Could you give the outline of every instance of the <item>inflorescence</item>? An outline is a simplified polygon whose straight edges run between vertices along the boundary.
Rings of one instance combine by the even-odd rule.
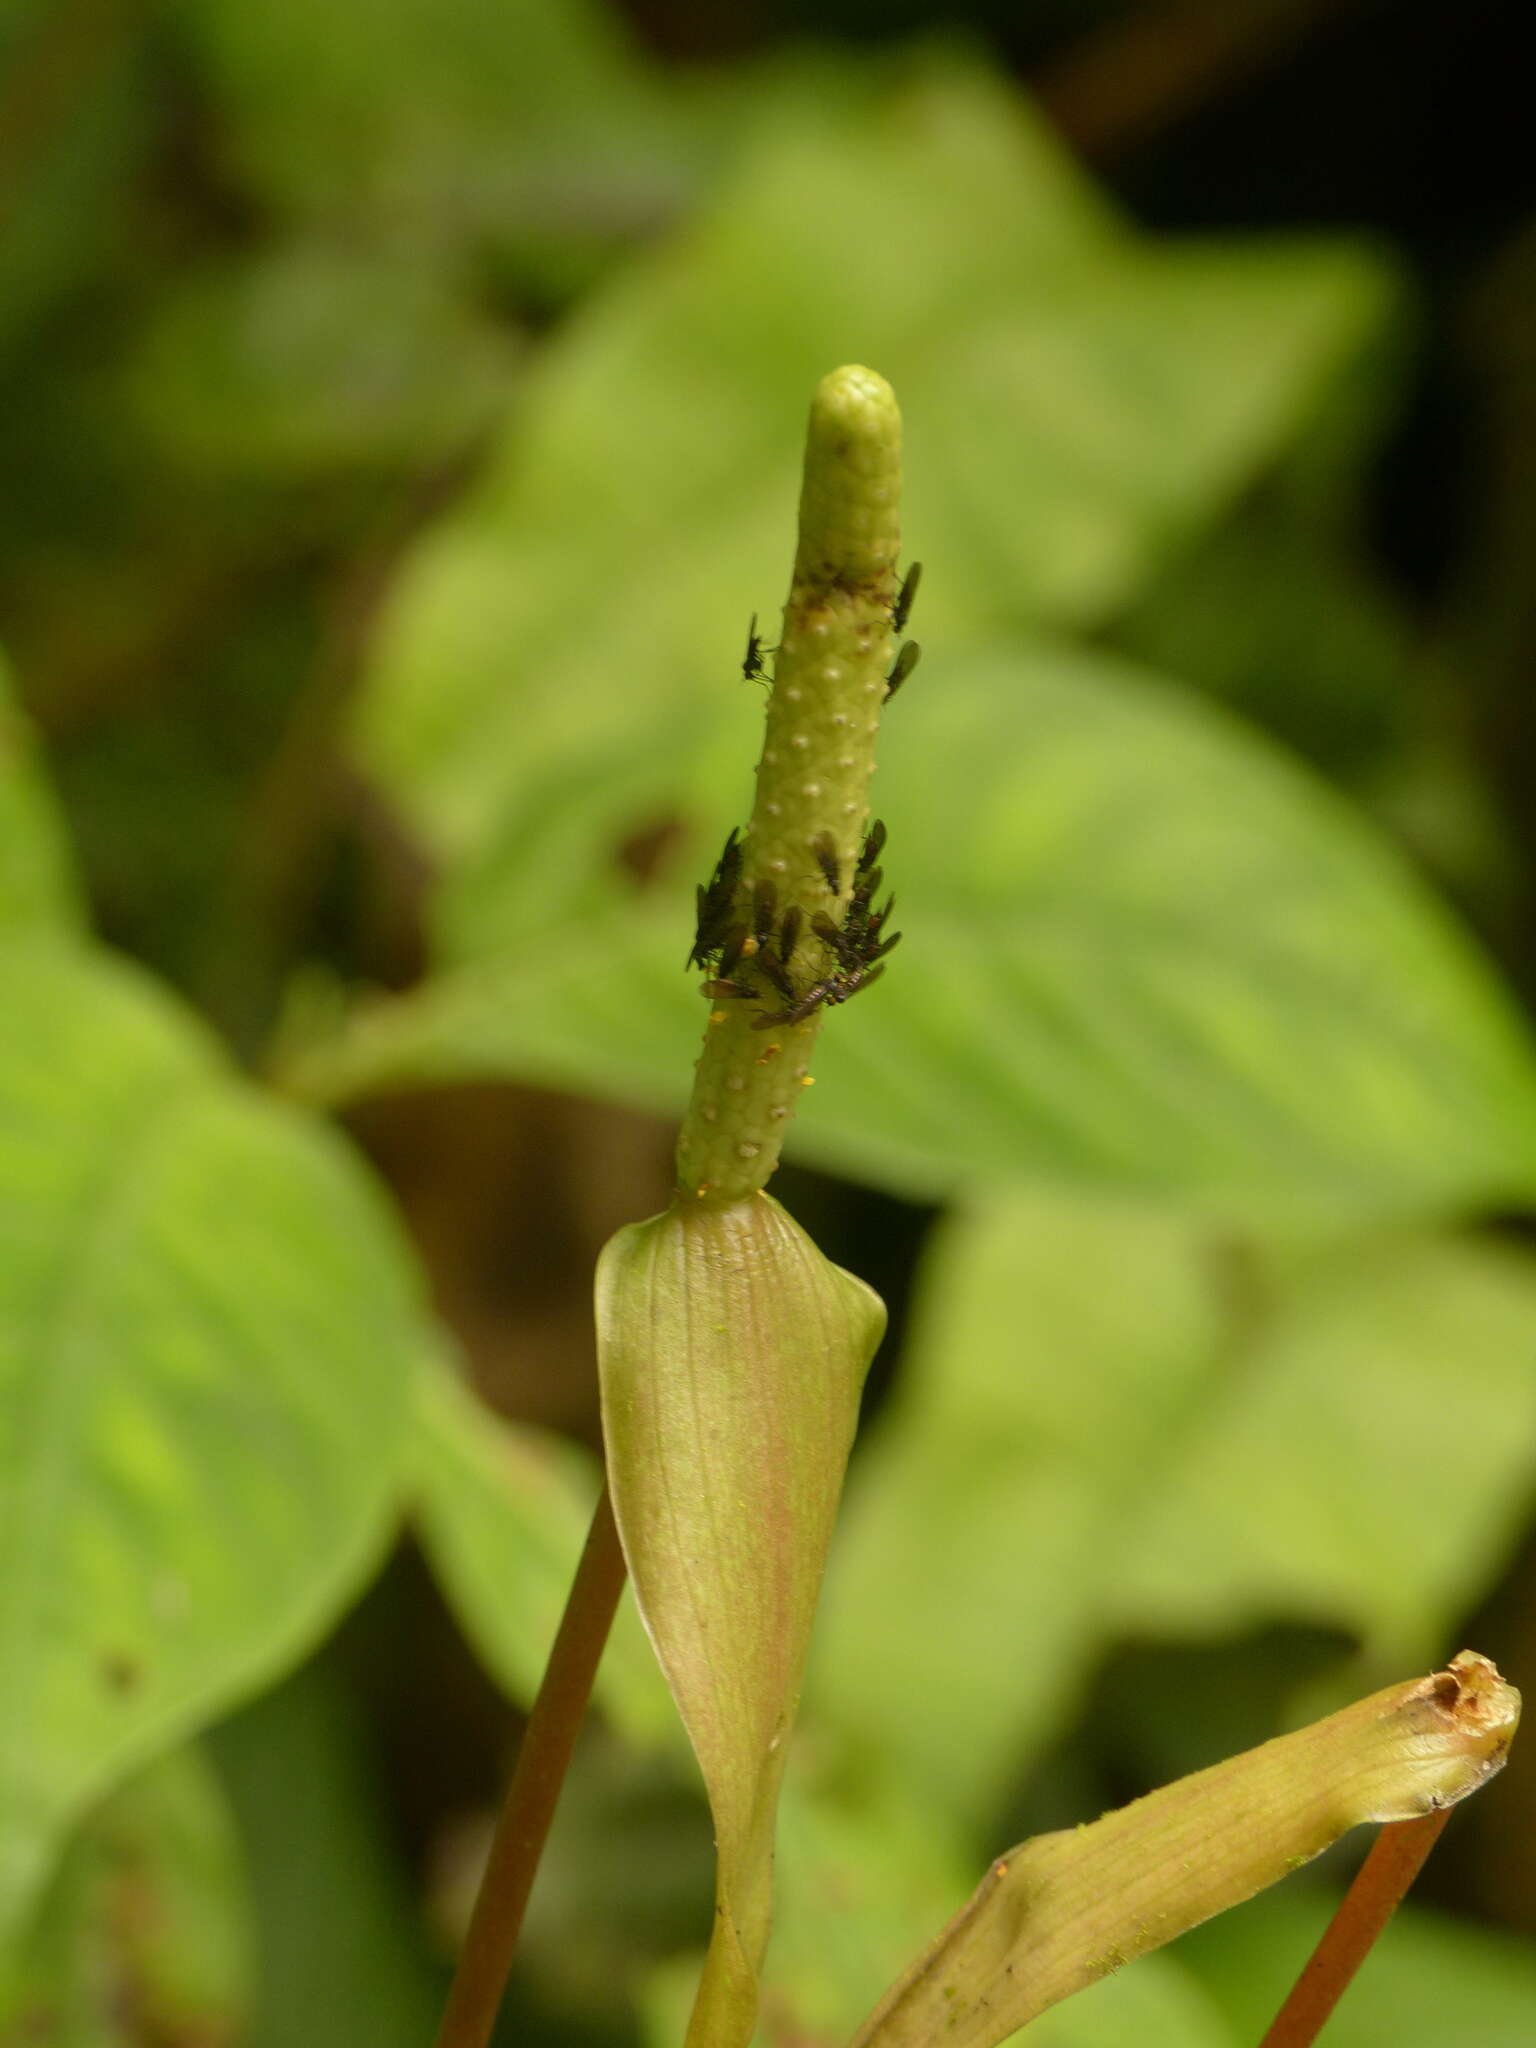
[[[763,878],[746,885],[739,827],[731,830],[709,882],[698,886],[696,931],[685,965],[706,970],[703,992],[712,999],[778,1003],[752,1019],[755,1030],[799,1024],[824,1005],[841,1005],[877,979],[901,933],[884,934],[894,907],[894,895],[875,905],[884,873],[878,863],[886,838],[885,824],[875,819],[866,832],[851,875],[849,896],[840,923],[820,910],[807,916],[798,902],[780,910],[775,882]],[[842,894],[841,862],[831,833],[821,832],[808,848],[829,894]],[[752,615],[740,671],[744,680],[771,682],[764,644]],[[905,625],[922,575],[920,562],[909,567],[892,606],[892,627],[899,633]],[[920,651],[916,641],[902,642],[886,681],[888,702],[916,667]]]

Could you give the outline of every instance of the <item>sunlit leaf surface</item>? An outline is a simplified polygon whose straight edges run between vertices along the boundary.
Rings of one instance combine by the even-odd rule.
[[[416,1309],[403,1249],[358,1165],[329,1135],[234,1083],[216,1052],[170,1000],[104,956],[12,951],[4,959],[5,1029],[0,1042],[0,1672],[0,1921],[25,1902],[68,1820],[130,1764],[272,1673],[320,1636],[377,1556],[397,1500]]]
[[[1449,1238],[1366,1239],[1282,1258],[1147,1212],[1017,1199],[957,1220],[937,1239],[922,1275],[907,1379],[857,1463],[833,1560],[812,1674],[812,1700],[956,1810],[984,1819],[1034,1748],[1070,1709],[1095,1658],[1121,1638],[1216,1636],[1289,1618],[1358,1635],[1380,1667],[1433,1657],[1518,1530],[1536,1468],[1536,1270],[1523,1253]]]
[[[911,682],[886,719],[877,802],[891,829],[884,870],[900,895],[904,945],[880,985],[839,1015],[819,1058],[820,1083],[795,1128],[800,1154],[908,1193],[942,1194],[980,1178],[1073,1181],[1158,1193],[1217,1211],[1346,1219],[1512,1197],[1536,1184],[1536,1064],[1517,1018],[1472,946],[1392,850],[1321,784],[1227,716],[1156,678],[1109,660],[1036,644],[942,657]],[[526,942],[494,942],[493,891],[461,939],[465,964],[357,1024],[351,1037],[314,1060],[306,1085],[341,1091],[436,1074],[495,1072],[667,1106],[677,1101],[701,1019],[697,990],[676,964],[693,920],[682,890],[708,862],[698,851],[667,892],[608,886],[608,908],[580,905]],[[564,874],[510,847],[507,875]]]
[[[1010,621],[1095,622],[1139,588],[1175,548],[1270,462],[1333,381],[1370,346],[1392,297],[1380,262],[1342,245],[1158,246],[1129,232],[1015,98],[974,62],[933,57],[921,67],[810,91],[792,72],[746,127],[739,166],[686,231],[636,261],[537,367],[498,457],[471,496],[439,525],[400,586],[361,709],[359,749],[437,852],[469,857],[597,748],[642,754],[649,804],[664,814],[711,783],[731,706],[753,701],[733,670],[750,610],[772,624],[794,512],[804,396],[830,364],[860,359],[891,379],[911,424],[907,469],[911,547],[928,565],[918,632],[943,639]],[[744,746],[725,755],[742,785]]]
[[[437,1579],[473,1645],[509,1696],[526,1708],[535,1695],[585,1538],[601,1480],[595,1460],[564,1438],[500,1419],[459,1380],[446,1362],[431,1360],[419,1374],[415,1407],[414,1518]],[[676,1720],[650,1648],[626,1597],[600,1666],[594,1694],[607,1714],[633,1741],[652,1742],[676,1729]]]

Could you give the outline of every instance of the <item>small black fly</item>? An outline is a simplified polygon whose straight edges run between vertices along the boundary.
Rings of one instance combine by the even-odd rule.
[[[748,937],[747,929],[739,924],[727,929],[717,950],[716,971],[721,978],[730,978],[745,953]]]
[[[786,965],[777,958],[774,953],[765,949],[755,957],[755,965],[760,973],[787,1002],[794,1004],[798,999],[799,993]]]
[[[908,569],[901,585],[892,610],[892,630],[898,635],[904,630],[915,600],[922,573],[922,562],[914,562]]]
[[[684,966],[707,967],[724,942],[734,913],[734,899],[744,857],[738,842],[738,828],[732,828],[709,883],[698,885],[696,891],[697,919],[695,938]]]
[[[797,1001],[784,1011],[760,1016],[753,1020],[753,1029],[800,1024],[824,1004],[837,1005],[844,1003],[884,972],[883,965],[837,971],[814,984],[800,995]]]
[[[830,831],[823,831],[815,836],[811,843],[811,849],[830,893],[837,894],[841,886],[841,866],[835,841]]]
[[[920,646],[914,641],[903,642],[891,671],[886,676],[887,690],[885,702],[889,702],[914,670],[920,657]]]
[[[777,891],[773,880],[761,879],[753,884],[751,907],[751,931],[758,952],[766,947],[773,933],[777,909]]]
[[[768,681],[764,658],[765,651],[762,640],[757,632],[757,613],[751,616],[745,654],[741,666],[743,681]]]

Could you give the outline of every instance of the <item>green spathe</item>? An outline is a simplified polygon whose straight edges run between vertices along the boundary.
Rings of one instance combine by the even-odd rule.
[[[774,1816],[817,1597],[867,1367],[886,1325],[883,1305],[867,1285],[830,1263],[778,1204],[760,1192],[737,1203],[715,1204],[680,1195],[666,1214],[620,1231],[601,1255],[596,1286],[598,1345],[609,1475],[616,1517],[639,1606],[701,1765],[714,1817],[718,1847],[716,1921],[688,2039],[691,2048],[743,2048],[754,2033],[759,1972],[770,1921]]]
[[[975,1893],[858,2031],[851,2048],[993,2048],[1053,2004],[1274,1883],[1358,1824],[1411,1820],[1466,1798],[1501,1768],[1519,1721],[1520,1697],[1486,1658],[1464,1650],[1443,1671],[1385,1689],[1310,1725],[1186,1777],[1087,1825],[1037,1837],[995,1861]]]

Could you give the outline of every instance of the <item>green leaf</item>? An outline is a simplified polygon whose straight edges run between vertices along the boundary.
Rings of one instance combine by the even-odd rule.
[[[921,1271],[904,1377],[857,1464],[830,1575],[810,1687],[817,1707],[947,1807],[982,1823],[1020,1767],[1061,1724],[1093,1663],[1118,1638],[1213,1636],[1286,1617],[1340,1627],[1363,1641],[1373,1671],[1428,1657],[1482,1591],[1521,1527],[1536,1462],[1536,1266],[1521,1252],[1428,1236],[1349,1240],[1285,1257],[1209,1236],[1157,1213],[1017,1198],[964,1215],[939,1233]]]
[[[27,722],[12,703],[7,667],[0,656],[0,939],[22,931],[67,933],[78,927],[81,913],[60,819],[39,766]]]
[[[293,241],[194,273],[162,298],[130,372],[129,403],[158,445],[188,467],[284,481],[361,465],[428,465],[458,454],[492,423],[510,392],[512,355],[503,337],[454,298],[447,280],[425,263],[405,264],[392,252],[361,253],[317,239]]]
[[[854,1785],[829,1778],[799,1747],[784,1782],[776,1860],[779,1902],[764,1980],[758,2048],[844,2048],[851,2030],[968,1884],[963,1851],[931,1806],[919,1809],[895,1784],[871,1782],[865,1759],[854,1759]],[[1136,1969],[1103,1981],[1038,2020],[1032,2038],[1048,2048],[1119,2048],[1130,2039],[1153,2048],[1240,2048],[1215,2002],[1181,1965],[1166,1956],[1147,1956]],[[670,1964],[654,1974],[640,2009],[647,2048],[675,2048],[684,2033],[696,1964]]]
[[[907,940],[883,981],[825,1032],[818,1085],[795,1127],[801,1156],[905,1192],[939,1196],[978,1178],[1072,1181],[1157,1194],[1230,1214],[1337,1221],[1523,1198],[1536,1186],[1536,1064],[1518,1016],[1469,942],[1385,842],[1322,785],[1218,710],[1122,663],[1037,645],[948,656],[902,692],[883,735],[879,806],[891,829],[884,870],[899,891]],[[293,1078],[321,1095],[449,1072],[497,1072],[665,1107],[676,1102],[699,1022],[698,993],[675,964],[693,919],[681,892],[642,903],[615,887],[610,906],[467,966],[378,1011]]]
[[[1115,642],[1149,665],[1212,691],[1322,767],[1356,782],[1380,767],[1420,708],[1422,658],[1407,611],[1337,536],[1300,522],[1287,504],[1272,496],[1251,505],[1182,555],[1116,626]]]
[[[1379,261],[1341,245],[1155,246],[1122,227],[1012,91],[977,63],[929,51],[830,92],[821,71],[788,78],[749,127],[738,170],[701,220],[643,257],[541,359],[509,437],[477,488],[436,528],[397,590],[360,721],[359,749],[439,855],[465,857],[589,755],[626,747],[643,763],[655,819],[712,784],[721,727],[749,693],[728,688],[748,612],[770,617],[805,395],[825,366],[858,355],[895,384],[910,423],[915,546],[928,563],[923,616],[947,636],[1004,621],[1099,622],[1264,469],[1381,327],[1392,289]]]
[[[1044,1740],[1068,1707],[1105,1632],[1102,1604],[1121,1564],[1120,1531],[1130,1487],[1157,1484],[1160,1459],[1218,1370],[1226,1332],[1203,1247],[1186,1226],[1156,1214],[1016,1198],[943,1226],[921,1266],[900,1382],[857,1460],[832,1560],[809,1684],[814,1706],[944,1810],[982,1821],[1014,1780],[1020,1756]]]
[[[132,15],[93,19],[86,29],[48,0],[10,0],[0,24],[0,58],[12,106],[5,201],[0,217],[0,355],[41,330],[63,302],[127,267],[137,243],[133,198],[153,153],[155,85],[145,62],[146,25]]]
[[[809,1730],[785,1779],[776,1860],[779,1905],[765,1973],[760,2037],[764,2048],[842,2048],[853,2026],[943,1915],[968,1878],[963,1845],[943,1815],[920,1805],[901,1787],[868,1770],[868,1758],[850,1758],[847,1785],[816,1769],[816,1731]]]
[[[1419,1236],[1334,1245],[1281,1269],[1272,1306],[1260,1296],[1242,1356],[1241,1391],[1205,1402],[1161,1461],[1159,1483],[1130,1508],[1110,1611],[1127,1633],[1220,1633],[1236,1622],[1286,1610],[1357,1631],[1378,1665],[1425,1655],[1487,1589],[1524,1527],[1536,1463],[1536,1395],[1529,1364],[1536,1351],[1536,1265],[1526,1252],[1489,1243]],[[1428,1517],[1425,1502],[1452,1497]]]
[[[775,1868],[778,1903],[764,1977],[758,2048],[842,2048],[852,2027],[966,1886],[969,1871],[963,1845],[942,1815],[913,1801],[898,1783],[869,1770],[867,1756],[837,1758],[837,1745],[822,1740],[824,1731],[809,1729],[797,1740],[782,1790]],[[698,1962],[672,1962],[652,1974],[641,2003],[642,2026],[653,2048],[675,2048],[686,2029]]]
[[[429,1360],[419,1372],[415,1416],[415,1521],[433,1571],[469,1640],[509,1697],[527,1706],[537,1690],[583,1545],[601,1483],[594,1462],[582,1449],[548,1432],[506,1422],[481,1403],[445,1361]],[[608,1715],[632,1741],[649,1744],[667,1737],[677,1724],[652,1653],[626,1599],[600,1666],[594,1694]]]
[[[824,1148],[851,1167],[884,1154],[909,1182],[955,1185],[959,1172],[1101,1181],[1251,1213],[1298,1211],[1334,1219],[1514,1198],[1536,1188],[1536,1062],[1519,1017],[1463,934],[1387,845],[1323,785],[1214,709],[1129,667],[1043,651],[1027,664],[999,649],[979,654],[899,699],[882,752],[880,804],[892,830],[885,871],[900,887],[907,946],[870,1004],[865,1034],[829,1033],[813,1125],[825,1107],[863,1140]]]
[[[591,0],[337,0],[322,12],[288,0],[251,9],[234,0],[176,0],[172,10],[215,110],[221,142],[247,180],[283,214],[331,212],[346,222],[371,215],[400,239],[478,256],[552,239],[616,241],[673,194],[666,153],[653,165],[648,151],[664,145],[661,106],[613,11]]]
[[[325,1663],[312,1662],[209,1733],[208,1746],[234,1813],[248,1869],[262,1967],[244,2048],[422,2048],[441,2015],[446,1975],[430,1951],[417,1888],[385,1819],[387,1791],[371,1770],[378,1730]]]
[[[1321,1720],[1168,1785],[1091,1823],[1036,1837],[996,1859],[972,1897],[905,1973],[855,2035],[851,2048],[926,2048],[940,2037],[954,2048],[991,2048],[1053,2005],[1288,1875],[1356,1825],[1420,1818],[1472,1794],[1501,1768],[1519,1721],[1520,1698],[1477,1653],[1463,1652],[1441,1671],[1388,1688]]]
[[[1140,1959],[1134,1969],[1108,1976],[1038,2018],[1031,2026],[1029,2048],[1123,2048],[1132,2041],[1140,2048],[1249,2048],[1249,2039],[1229,2028],[1216,2002],[1180,1963],[1159,1952]]]
[[[1484,2048],[1528,2048],[1536,2002],[1536,1960],[1529,1939],[1408,1904],[1395,1915],[1326,2027],[1326,2048],[1384,2048],[1384,2044],[1453,2043]],[[1237,1914],[1223,1916],[1180,1941],[1176,1952],[1224,2009],[1238,2043],[1254,2042],[1275,2013],[1338,1901],[1330,1894],[1287,1887]]]
[[[230,2048],[244,2037],[255,1963],[240,1848],[217,1780],[198,1751],[175,1750],[114,1792],[89,1818],[72,1842],[24,1942],[0,1957],[0,2036],[44,2048],[139,2048],[150,2039],[169,2048]]]
[[[14,950],[5,961],[6,1026],[0,1068],[0,1671],[0,1922],[13,1919],[37,1884],[67,1824],[120,1773],[293,1660],[326,1626],[378,1557],[398,1498],[416,1310],[408,1256],[352,1156],[318,1127],[257,1097],[229,1075],[215,1049],[166,997],[106,957]]]
[[[770,1921],[774,1820],[820,1581],[867,1365],[884,1327],[884,1308],[864,1284],[830,1264],[776,1203],[763,1195],[718,1208],[682,1198],[664,1215],[620,1232],[603,1251],[597,1278],[598,1344],[607,1459],[615,1512],[639,1606],[703,1771],[717,1833],[717,1908],[714,1932],[687,2039],[692,2048],[746,2048],[755,2025],[761,1963]]]

